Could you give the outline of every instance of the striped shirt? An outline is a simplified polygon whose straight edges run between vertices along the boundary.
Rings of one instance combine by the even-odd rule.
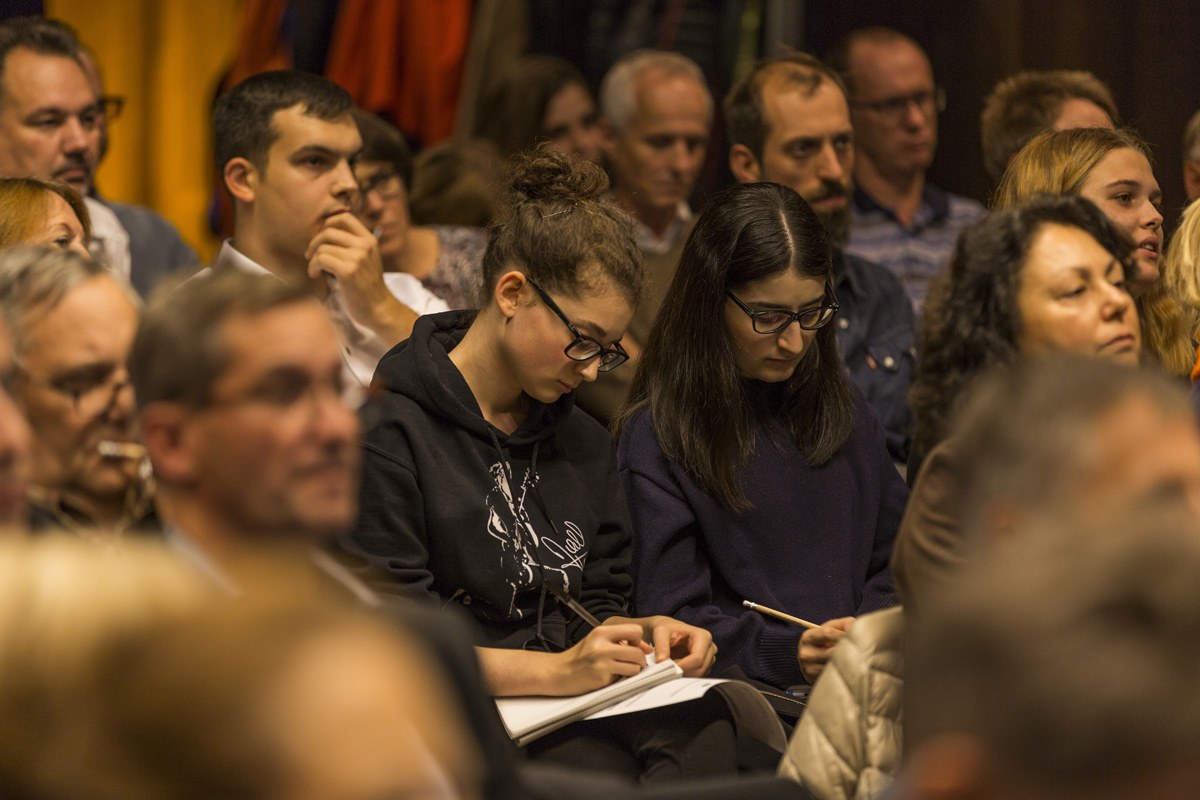
[[[890,210],[883,207],[859,188],[855,188],[852,206],[853,220],[846,252],[884,266],[898,277],[912,303],[914,312],[919,316],[929,284],[951,257],[959,235],[963,229],[984,216],[987,212],[982,205],[971,199],[951,194],[926,183],[921,205],[910,226],[903,225]]]

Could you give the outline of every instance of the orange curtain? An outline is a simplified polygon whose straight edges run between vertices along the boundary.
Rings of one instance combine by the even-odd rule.
[[[97,185],[107,198],[150,206],[170,220],[207,261],[217,246],[208,232],[207,217],[212,185],[211,104],[219,79],[234,57],[242,0],[46,0],[46,13],[74,26],[85,43],[94,50],[103,71],[107,92],[126,97],[125,114],[110,125],[110,150],[97,176]]]
[[[470,30],[472,0],[390,0],[342,0],[326,64],[327,76],[349,90],[358,105],[368,110],[387,114],[395,124],[423,145],[435,143],[452,135]]]

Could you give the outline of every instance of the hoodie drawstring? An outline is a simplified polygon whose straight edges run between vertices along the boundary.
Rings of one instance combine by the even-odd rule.
[[[529,542],[530,550],[538,569],[539,592],[534,637],[546,650],[552,651],[562,649],[545,638],[543,631],[544,610],[547,592],[545,580],[546,570],[540,556],[539,549],[535,542]],[[502,447],[493,428],[489,425],[487,429],[492,442],[500,458],[509,486],[510,496],[513,491],[514,471],[506,449]],[[545,505],[535,479],[532,485],[534,495],[543,514],[549,520],[552,530],[558,535],[558,530],[553,520],[546,511]],[[534,441],[529,472],[535,476],[540,442]],[[515,533],[519,541],[522,535],[519,517],[510,497],[510,510],[513,514]]]

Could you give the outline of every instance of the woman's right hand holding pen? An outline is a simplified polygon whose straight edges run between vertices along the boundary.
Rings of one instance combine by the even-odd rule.
[[[605,624],[592,629],[583,639],[567,650],[559,654],[558,674],[554,682],[554,693],[565,696],[581,694],[607,685],[619,678],[638,674],[646,663],[646,654],[654,650],[642,640],[642,628],[636,624]]]
[[[848,616],[830,620],[819,626],[805,630],[800,639],[798,650],[798,659],[801,671],[810,684],[815,682],[829,660],[836,645],[849,629],[854,617]]]

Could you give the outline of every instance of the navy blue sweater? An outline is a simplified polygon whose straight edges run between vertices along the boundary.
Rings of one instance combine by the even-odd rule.
[[[804,682],[796,655],[802,629],[743,608],[744,598],[819,623],[841,616],[862,614],[897,603],[888,562],[908,493],[886,450],[883,430],[857,391],[854,430],[837,454],[825,465],[813,469],[795,446],[775,443],[764,430],[743,472],[744,490],[753,508],[738,515],[706,492],[660,450],[648,410],[643,410],[623,429],[618,450],[618,461],[634,524],[634,610],[637,615],[666,614],[711,631],[720,649],[715,674],[736,663],[751,677],[783,688]]]

